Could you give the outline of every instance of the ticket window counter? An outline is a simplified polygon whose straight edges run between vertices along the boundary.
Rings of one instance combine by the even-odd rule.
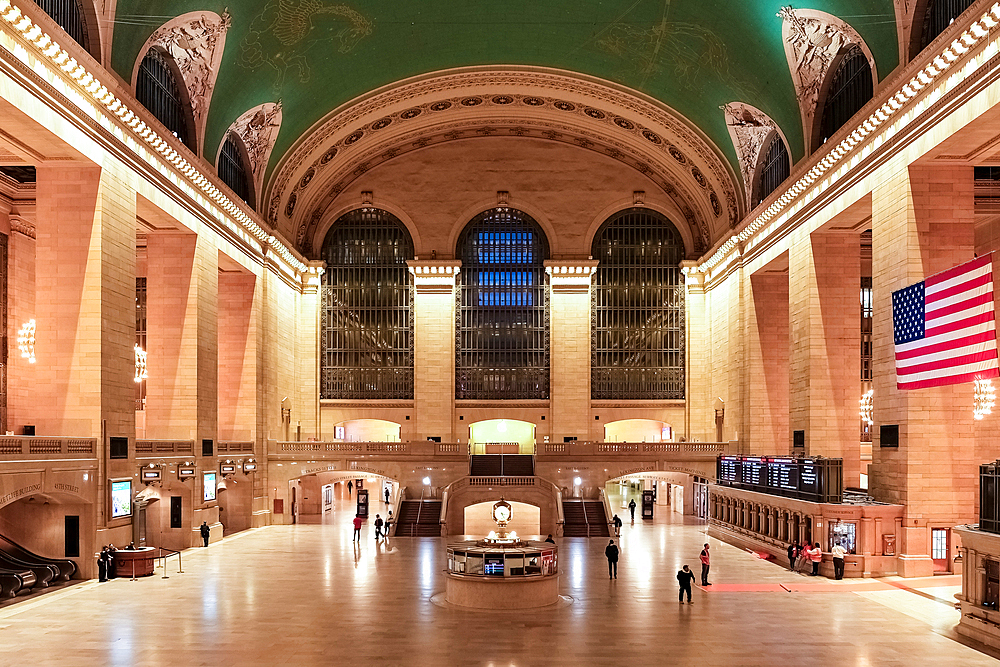
[[[826,551],[830,551],[835,546],[839,544],[845,548],[849,554],[856,555],[856,542],[857,524],[853,522],[844,522],[836,521],[829,524],[829,542]]]

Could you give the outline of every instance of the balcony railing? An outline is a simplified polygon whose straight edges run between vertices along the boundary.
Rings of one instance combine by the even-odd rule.
[[[636,456],[661,458],[665,455],[676,455],[680,457],[707,457],[712,458],[721,453],[737,453],[738,442],[664,442],[656,443],[616,442],[610,443],[582,441],[563,443],[541,443],[536,445],[535,450],[538,457],[566,457],[589,456],[623,458]],[[406,441],[402,442],[272,442],[269,446],[269,455],[278,457],[300,454],[320,456],[337,455],[409,456],[421,458],[467,456],[469,452],[469,443],[439,443],[428,441]]]
[[[21,458],[36,458],[40,459],[61,457],[66,458],[92,458],[96,457],[97,439],[87,438],[63,438],[8,436],[0,436],[0,460],[7,460]]]
[[[181,454],[192,454],[194,450],[194,440],[163,440],[137,439],[135,442],[135,450],[137,455],[144,454],[160,455]]]

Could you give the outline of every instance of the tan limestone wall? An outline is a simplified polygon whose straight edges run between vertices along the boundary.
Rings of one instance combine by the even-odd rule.
[[[751,288],[748,292],[748,339],[746,362],[748,413],[746,417],[745,440],[749,452],[785,453],[791,451],[791,437],[788,421],[789,381],[789,354],[788,277],[786,273],[762,273],[751,276]]]

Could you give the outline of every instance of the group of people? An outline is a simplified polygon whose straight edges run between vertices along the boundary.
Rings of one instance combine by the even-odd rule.
[[[387,539],[390,528],[393,521],[393,511],[390,509],[387,517],[384,521],[379,514],[376,514],[373,524],[375,528],[375,540]],[[353,535],[353,541],[360,541],[360,533],[364,520],[360,515],[356,515],[353,521],[354,532]]]
[[[689,565],[685,564],[676,576],[679,584],[679,601],[683,603],[686,594],[688,603],[693,605],[691,588],[695,575],[690,569]],[[608,561],[609,573],[609,579],[617,579],[617,573],[620,550],[612,538],[604,551]],[[702,586],[710,586],[711,584],[708,580],[711,560],[710,553],[710,545],[705,543],[699,557],[702,566],[701,573]]]
[[[810,547],[809,542],[803,542],[801,546],[794,543],[789,544],[787,551],[789,562],[789,569],[794,572],[797,564],[803,570],[811,563],[811,576],[818,576],[819,565],[822,561],[822,550],[819,542]],[[844,576],[846,549],[841,542],[837,542],[831,550],[835,576],[835,580],[842,580]]]
[[[101,552],[97,555],[98,563],[99,582],[104,582],[117,577],[117,564],[115,559],[115,555],[118,550],[113,544],[102,546]],[[135,550],[134,541],[122,550]]]

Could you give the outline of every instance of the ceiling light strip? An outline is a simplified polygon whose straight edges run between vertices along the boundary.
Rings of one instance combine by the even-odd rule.
[[[128,107],[126,102],[118,98],[26,15],[10,0],[0,0],[0,18],[10,25],[37,48],[40,54],[52,64],[75,81],[79,87],[137,135],[163,159],[195,185],[197,192],[218,207],[251,235],[300,273],[305,271],[306,267],[279,238],[269,233],[254,221],[247,213],[224,194],[199,170],[178,153],[156,132],[135,115]],[[148,152],[136,150],[154,167],[159,166]]]
[[[945,93],[963,80],[969,77],[1000,50],[1000,40],[995,40],[981,56],[947,78],[943,75],[958,59],[989,34],[1000,22],[1000,2],[996,3],[927,65],[907,82],[853,131],[792,185],[763,212],[737,234],[731,237],[695,270],[705,272],[721,262],[741,242],[746,242],[771,221],[777,222],[754,240],[755,244],[761,242],[805,204],[848,172],[839,168],[824,182],[823,177],[860,145],[864,144],[862,157],[866,157],[875,148],[911,122]],[[930,84],[939,81],[942,85],[916,107],[900,115],[900,110]],[[895,121],[880,135],[874,136],[875,131],[891,120]],[[859,160],[856,154],[845,166],[849,169],[855,167]],[[790,203],[811,189],[807,195],[789,208]]]

